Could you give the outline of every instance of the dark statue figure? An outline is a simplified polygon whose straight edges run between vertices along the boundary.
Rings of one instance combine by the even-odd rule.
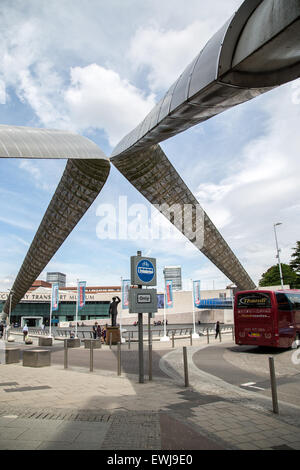
[[[120,303],[121,299],[117,296],[112,298],[112,302],[110,304],[109,312],[111,316],[111,326],[117,326],[116,324],[116,320],[118,312],[118,304]]]

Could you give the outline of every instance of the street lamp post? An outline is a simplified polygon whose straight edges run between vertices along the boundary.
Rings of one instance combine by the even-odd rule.
[[[282,269],[280,259],[280,251],[281,251],[278,247],[278,243],[276,231],[276,226],[282,225],[282,223],[276,223],[273,225],[274,229],[275,238],[277,254],[276,257],[278,259],[279,271],[280,275],[280,279],[282,290],[284,287],[283,280]]]
[[[8,323],[10,326],[11,310],[12,298],[14,294],[14,292],[15,291],[11,290],[9,292],[10,303],[9,301],[9,312]]]

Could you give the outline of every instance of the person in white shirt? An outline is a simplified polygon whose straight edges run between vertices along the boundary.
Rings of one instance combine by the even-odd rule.
[[[26,337],[28,334],[28,327],[26,323],[23,328],[23,341],[25,342]]]

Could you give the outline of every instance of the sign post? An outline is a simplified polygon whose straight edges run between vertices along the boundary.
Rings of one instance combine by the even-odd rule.
[[[123,338],[122,333],[122,313],[123,309],[128,309],[129,307],[129,294],[130,284],[130,280],[124,279],[121,276],[121,298],[122,302],[121,304],[120,323],[120,339],[121,343],[125,343],[125,338]]]
[[[139,287],[129,289],[129,313],[138,313],[138,330],[139,364],[139,383],[144,383],[144,362],[143,339],[143,313],[148,313],[149,341],[149,354],[151,353],[152,343],[150,346],[150,314],[157,312],[157,293],[156,289],[143,288],[143,286],[156,286],[156,259],[142,257],[141,251],[138,251],[136,256],[131,256],[131,285]],[[152,365],[149,355],[149,380],[152,380]]]
[[[77,292],[76,309],[75,328],[75,337],[78,338],[78,310],[81,310],[85,305],[85,294],[86,282],[84,281],[80,281],[80,283],[78,279],[77,284]]]
[[[50,305],[50,318],[49,333],[49,337],[52,337],[52,312],[58,310],[59,300],[59,284],[57,283],[53,283],[52,286],[51,298]]]
[[[192,335],[192,338],[199,338],[199,334],[196,333],[195,318],[195,306],[197,306],[200,302],[200,281],[195,281],[191,280],[192,282],[192,296],[193,316],[193,327],[194,331]]]
[[[165,280],[164,291],[164,322],[163,320],[164,326],[164,336],[159,340],[162,341],[170,341],[170,339],[167,335],[166,326],[167,322],[166,313],[166,309],[168,308],[172,308],[173,306],[173,285],[172,280]]]

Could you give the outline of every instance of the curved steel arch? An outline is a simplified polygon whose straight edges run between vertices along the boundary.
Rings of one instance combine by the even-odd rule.
[[[197,229],[201,235],[195,244],[212,262],[241,288],[252,288],[254,284],[218,231],[180,177],[159,146],[154,145],[196,124],[206,120],[232,107],[249,100],[273,88],[296,78],[300,75],[300,0],[249,0],[245,0],[238,10],[212,38],[171,87],[163,98],[146,117],[141,124],[121,140],[112,153],[111,160],[129,181],[152,203],[178,205],[191,204],[194,208],[192,225],[197,225],[197,208],[202,224]],[[0,158],[68,158],[65,171],[36,234],[13,286],[15,294],[12,301],[12,308],[16,305],[100,192],[109,174],[109,161],[98,147],[87,139],[68,132],[42,129],[23,128],[14,126],[0,126]],[[177,224],[175,213],[173,223],[184,232],[184,227]],[[8,313],[8,302],[5,302],[4,313]]]
[[[64,172],[27,253],[12,288],[13,294],[11,306],[12,310],[25,294],[82,217],[99,194],[108,177],[110,169],[109,160],[96,144],[81,136],[68,132],[54,130],[7,126],[0,126],[0,157],[25,158],[68,158]],[[7,316],[9,309],[9,298],[3,306],[3,318]]]
[[[113,150],[111,157],[126,155],[162,141],[235,106],[250,100],[275,87],[300,77],[300,0],[246,0],[237,11],[209,41],[203,49],[186,68],[160,101],[138,126],[123,138]]]
[[[300,73],[300,0],[246,0],[237,11],[211,39],[170,88],[161,100],[137,127],[122,139],[112,152],[111,161],[121,172],[150,202],[163,201],[172,205],[173,197],[170,193],[170,177],[173,185],[172,193],[176,195],[177,204],[182,205],[187,200],[196,207],[199,203],[182,180],[162,150],[156,144],[190,127],[298,77]],[[253,289],[255,285],[208,216],[203,212],[202,223],[203,245],[198,247],[219,269],[241,289]],[[156,161],[156,170],[149,172],[151,183],[145,183],[145,169]],[[156,184],[157,179],[161,184]]]

